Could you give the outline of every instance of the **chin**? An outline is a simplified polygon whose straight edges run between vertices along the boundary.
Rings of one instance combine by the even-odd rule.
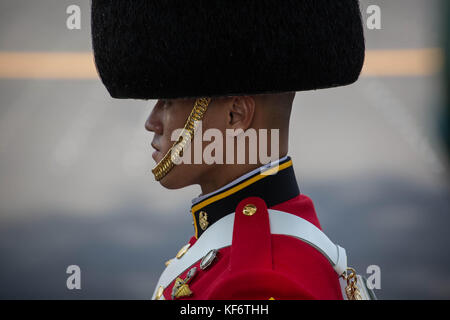
[[[185,187],[191,185],[186,178],[186,174],[179,173],[181,172],[179,171],[183,171],[182,168],[175,167],[165,176],[159,181],[162,186],[168,189],[180,189]],[[177,169],[182,169],[180,170]]]
[[[161,185],[167,189],[173,190],[178,189],[180,189],[188,185],[179,184],[179,182],[166,181],[168,180],[165,178],[163,178],[163,179],[159,181]]]

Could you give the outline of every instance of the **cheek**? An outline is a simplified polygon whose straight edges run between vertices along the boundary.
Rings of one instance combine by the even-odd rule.
[[[172,133],[178,126],[178,125],[175,120],[174,122],[174,118],[173,116],[169,114],[166,118],[165,121],[165,126],[164,135],[166,140],[169,141],[171,140]]]
[[[180,165],[176,165],[160,182],[163,187],[170,189],[178,189],[183,188],[187,186],[195,184],[198,179],[198,177],[201,173],[201,166],[197,165],[182,164]]]
[[[203,131],[205,131],[209,129],[217,129],[221,131],[221,132],[225,132],[226,127],[227,123],[227,115],[216,108],[212,108],[212,109],[207,111],[203,121]],[[208,111],[210,112],[209,114]]]
[[[175,130],[183,128],[186,120],[187,120],[188,114],[186,116],[184,112],[169,112],[165,115],[164,120],[164,140],[168,142],[169,143],[173,143],[176,139],[178,137],[174,137],[173,142],[171,138]],[[173,109],[173,111],[177,110]]]

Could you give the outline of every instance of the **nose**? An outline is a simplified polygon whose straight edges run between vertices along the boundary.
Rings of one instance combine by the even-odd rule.
[[[145,129],[156,134],[162,135],[163,131],[163,128],[161,120],[161,100],[158,100],[156,104],[154,106],[151,113],[150,114],[145,123]]]

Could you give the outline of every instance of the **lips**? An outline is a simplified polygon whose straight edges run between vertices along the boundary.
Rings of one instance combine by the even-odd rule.
[[[159,151],[161,149],[153,142],[152,141],[151,146],[157,151]]]
[[[160,151],[160,147],[158,146],[153,142],[152,141],[151,146],[156,150],[152,153],[152,157],[157,164],[160,160],[160,156],[161,152]]]
[[[159,161],[159,156],[160,152],[158,151],[154,151],[152,154],[153,161],[154,160],[157,164]]]

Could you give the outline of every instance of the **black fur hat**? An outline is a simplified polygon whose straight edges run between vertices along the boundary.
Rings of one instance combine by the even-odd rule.
[[[92,39],[96,65],[101,79],[113,98],[149,99],[207,97],[309,90],[347,85],[356,81],[363,65],[365,48],[362,23],[358,0],[92,0]]]

